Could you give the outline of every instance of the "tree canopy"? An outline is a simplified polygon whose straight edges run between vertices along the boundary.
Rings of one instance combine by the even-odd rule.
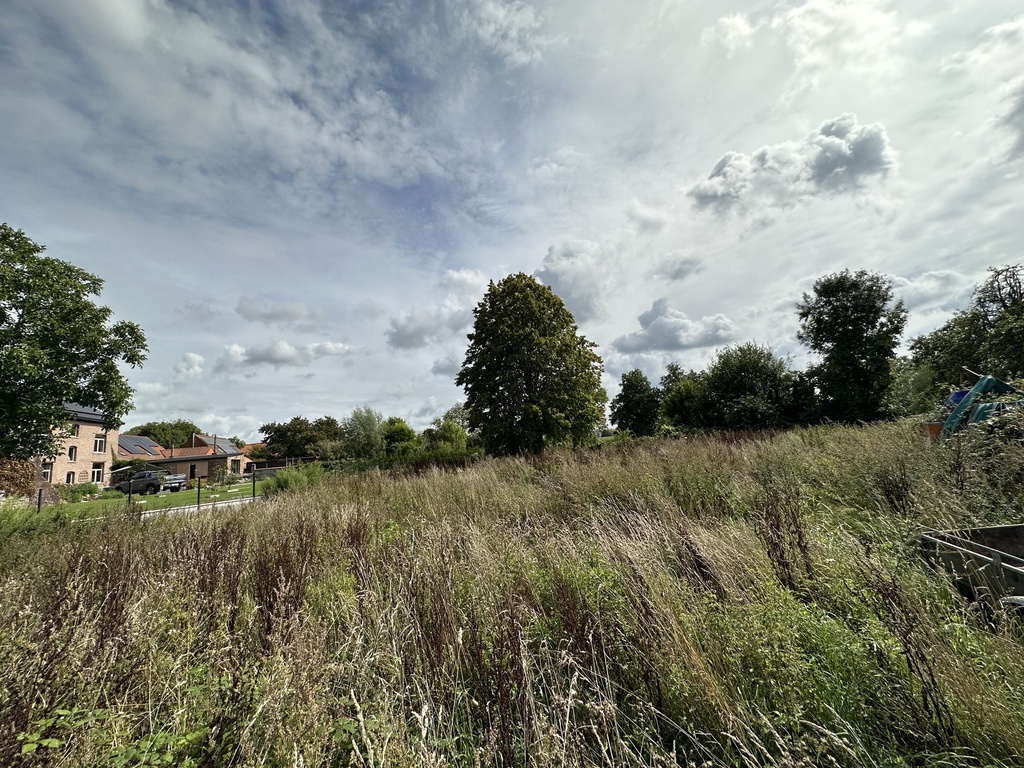
[[[915,338],[910,346],[915,364],[928,366],[939,383],[955,385],[960,384],[962,368],[1006,379],[1024,376],[1024,266],[1015,265],[989,269],[989,276],[974,292],[971,303],[967,308],[956,313],[942,326],[929,334]]]
[[[190,439],[193,434],[203,434],[202,430],[191,421],[181,419],[173,421],[166,421],[150,422],[130,428],[125,434],[130,434],[148,437],[163,447],[178,447],[183,445]]]
[[[657,431],[660,420],[660,394],[658,389],[654,387],[644,373],[637,369],[622,374],[620,382],[620,391],[611,402],[610,419],[612,424],[621,430],[626,430],[637,436],[653,436]]]
[[[66,420],[65,403],[75,403],[102,411],[107,429],[117,428],[132,405],[132,391],[118,365],[140,366],[146,358],[147,346],[141,327],[125,320],[111,323],[112,310],[93,302],[102,289],[103,280],[67,262],[41,255],[45,249],[17,230],[4,223],[0,227],[0,457],[27,459],[38,455],[51,456],[59,452]]]
[[[385,455],[390,457],[412,453],[415,448],[416,433],[410,425],[403,419],[399,417],[390,417],[384,421],[381,427],[381,433]]]
[[[576,446],[593,439],[594,427],[602,421],[606,395],[600,384],[602,361],[592,350],[596,346],[578,333],[574,318],[557,295],[528,275],[521,273],[508,276],[496,284],[491,282],[483,299],[474,310],[475,321],[466,355],[455,383],[465,388],[469,430],[478,432],[488,453],[504,455],[538,452],[547,446],[570,441]]]
[[[893,292],[890,280],[881,275],[861,270],[854,273],[845,270],[818,279],[813,285],[813,294],[804,294],[797,307],[800,324],[798,339],[821,357],[821,362],[811,367],[808,371],[818,392],[818,405],[820,418],[841,422],[869,421],[883,416],[886,393],[892,380],[891,363],[907,320],[907,312],[901,300],[892,304]]]
[[[289,422],[264,424],[259,430],[265,437],[265,446],[261,452],[262,456],[269,459],[306,457],[316,455],[324,444],[341,443],[345,438],[344,429],[334,417],[324,416],[313,421],[296,415]]]
[[[785,360],[776,356],[769,347],[750,342],[721,350],[705,373],[703,382],[704,386],[706,419],[710,425],[727,429],[773,429],[786,425],[790,408],[792,375],[788,371]]]
[[[369,406],[363,406],[357,408],[348,416],[343,419],[341,425],[344,436],[344,449],[347,456],[358,458],[371,458],[384,452],[384,440],[382,430],[383,419],[382,414]]]

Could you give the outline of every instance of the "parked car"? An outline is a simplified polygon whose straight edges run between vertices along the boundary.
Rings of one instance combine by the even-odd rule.
[[[157,493],[162,490],[168,490],[172,492],[178,492],[187,486],[187,477],[183,474],[171,474],[155,471],[143,471],[134,473],[128,480],[122,481],[114,485],[114,489],[126,494],[130,493],[137,494]]]

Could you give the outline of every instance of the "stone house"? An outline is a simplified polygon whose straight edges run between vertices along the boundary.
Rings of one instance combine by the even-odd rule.
[[[107,430],[103,428],[104,415],[96,409],[69,403],[65,405],[71,434],[63,440],[61,451],[54,457],[44,457],[41,461],[42,478],[52,485],[60,485],[93,482],[102,487],[109,482],[109,471],[118,442],[119,430]]]

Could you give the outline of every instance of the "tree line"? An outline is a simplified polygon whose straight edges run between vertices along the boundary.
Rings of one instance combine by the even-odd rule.
[[[925,411],[968,370],[1010,379],[1024,374],[1024,269],[1020,265],[991,268],[987,279],[975,289],[970,305],[935,331],[911,340],[909,356],[895,355],[908,317],[902,301],[894,301],[892,281],[874,272],[846,270],[821,277],[796,305],[799,324],[798,338],[816,357],[805,371],[794,371],[768,347],[751,342],[721,349],[706,370],[686,371],[673,362],[655,387],[639,369],[624,373],[611,407],[611,423],[638,436],[683,429],[769,429],[824,422],[856,423]],[[265,441],[259,459],[314,455],[331,459],[386,459],[466,452],[476,446],[494,455],[533,453],[562,442],[577,446],[591,442],[604,422],[607,395],[600,384],[604,364],[557,294],[521,272],[492,283],[474,310],[474,323],[464,361],[455,379],[467,398],[418,434],[400,417],[387,418],[366,405],[340,421],[328,416],[262,425]],[[23,459],[52,454],[60,448],[66,401],[94,407],[106,414],[108,428],[118,427],[131,406],[131,389],[118,367],[142,365],[148,349],[141,328],[131,322],[110,323],[111,309],[94,304],[103,280],[63,261],[43,256],[44,248],[6,224],[0,225],[0,457]],[[133,430],[166,445],[180,444],[182,431],[199,431],[189,422],[145,424]]]
[[[359,407],[340,420],[329,415],[312,420],[298,415],[286,422],[271,422],[259,427],[264,439],[263,444],[250,450],[249,457],[257,461],[289,458],[314,457],[326,462],[343,462],[352,460],[393,462],[433,458],[464,456],[477,446],[466,430],[466,416],[464,407],[458,403],[418,433],[401,417],[384,418],[381,412],[368,406]]]
[[[844,271],[821,277],[796,305],[800,325],[797,337],[818,360],[803,371],[795,371],[769,348],[751,341],[722,349],[704,371],[685,371],[672,362],[656,387],[639,369],[622,374],[619,392],[612,401],[610,417],[616,428],[641,436],[688,429],[776,429],[823,422],[858,423],[923,413],[936,407],[952,389],[970,386],[979,375],[988,374],[1007,380],[1024,376],[1024,268],[1019,265],[989,269],[988,278],[975,288],[970,305],[933,332],[911,339],[908,356],[896,354],[909,314],[901,301],[893,301],[892,281],[878,273]]]

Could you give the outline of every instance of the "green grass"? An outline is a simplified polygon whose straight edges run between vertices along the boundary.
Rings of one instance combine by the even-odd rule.
[[[918,557],[915,540],[921,526],[950,527],[1020,521],[1022,452],[973,440],[929,447],[912,424],[800,430],[761,440],[712,439],[639,440],[576,453],[557,451],[532,459],[484,460],[458,472],[311,477],[255,505],[139,521],[119,515],[91,525],[39,527],[0,538],[0,763],[33,765],[400,766],[1013,766],[1024,762],[1024,629],[1020,620],[968,604]]]
[[[145,495],[133,494],[132,503],[137,505],[143,512],[181,507],[194,506],[198,503],[229,500],[233,498],[252,497],[252,486],[251,482],[209,488],[203,487],[197,497],[197,490],[183,490],[179,492],[165,492],[158,495]],[[121,513],[126,508],[128,501],[127,495],[123,495],[118,498],[98,499],[60,505],[60,512],[72,519],[79,519]],[[256,496],[260,495],[266,481],[257,481]]]

